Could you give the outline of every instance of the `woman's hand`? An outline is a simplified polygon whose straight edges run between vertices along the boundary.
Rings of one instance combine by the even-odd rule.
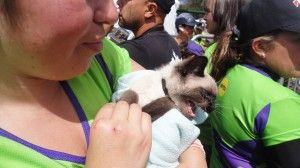
[[[107,104],[99,111],[91,128],[90,143],[87,154],[86,161],[86,167],[91,168],[106,168],[110,167],[119,168],[144,168],[147,163],[151,146],[151,117],[147,114],[141,111],[141,108],[136,104],[132,104],[129,106],[125,101],[119,101],[121,102]]]
[[[176,168],[207,168],[207,164],[205,154],[205,152],[201,143],[200,140],[197,139],[189,148],[182,153],[179,159],[179,166]]]

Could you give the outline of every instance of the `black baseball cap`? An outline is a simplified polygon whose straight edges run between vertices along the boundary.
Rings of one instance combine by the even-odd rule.
[[[175,1],[176,0],[155,0],[155,1],[157,4],[162,10],[165,14],[168,14],[170,11],[172,6],[174,5]]]
[[[196,25],[197,25],[197,23],[194,17],[189,13],[180,13],[182,14],[178,15],[175,21],[175,26],[178,27],[180,25],[185,25],[193,27]]]
[[[240,36],[239,41],[241,43],[247,42],[254,38],[276,30],[295,32],[300,33],[300,0],[252,0],[247,4],[241,7],[238,18],[237,22],[237,26],[240,32]]]

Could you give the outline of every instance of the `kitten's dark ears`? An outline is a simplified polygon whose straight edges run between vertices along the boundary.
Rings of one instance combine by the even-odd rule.
[[[208,62],[208,59],[204,56],[193,56],[195,57],[188,58],[184,60],[183,59],[183,64],[178,67],[179,72],[184,76],[186,76],[188,74],[194,74],[201,77],[204,77],[204,71],[206,66]]]

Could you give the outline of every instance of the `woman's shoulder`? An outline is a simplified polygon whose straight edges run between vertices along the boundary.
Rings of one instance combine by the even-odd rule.
[[[131,71],[131,60],[129,54],[127,50],[118,46],[117,44],[107,38],[103,40],[103,48],[101,52],[101,56],[102,56],[104,60],[112,74],[119,77],[121,73],[122,74],[127,73]]]
[[[257,71],[259,70],[252,69],[248,67],[240,65],[236,65],[236,66],[229,70],[228,72],[218,85],[218,97],[224,99],[231,101],[236,100],[236,101],[247,100],[246,102],[250,102],[252,101],[256,103],[261,103],[262,106],[268,103],[270,103],[293,96],[295,93],[289,89],[285,87],[262,72]],[[256,99],[259,98],[259,100]]]

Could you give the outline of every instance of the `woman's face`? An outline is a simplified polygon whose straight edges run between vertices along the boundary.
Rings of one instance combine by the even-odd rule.
[[[205,14],[203,18],[206,22],[206,26],[208,33],[215,34],[217,29],[216,28],[216,24],[217,24],[214,20],[213,18],[214,14],[214,8],[215,0],[206,0],[204,4],[204,6]]]
[[[109,30],[112,24],[116,22],[117,16],[116,9],[112,0],[25,0],[23,1],[17,1],[17,8],[21,16],[18,21],[19,27],[12,29],[4,18],[3,13],[0,12],[0,22],[1,26],[0,35],[0,62],[16,74],[45,79],[58,80],[62,80],[71,78],[85,71],[88,67],[92,56],[101,50],[102,45],[101,42]]]
[[[265,64],[271,69],[278,74],[282,76],[289,77],[300,77],[300,33],[294,33],[287,32],[279,34],[275,39],[274,42],[274,48],[273,48],[266,53]]]

